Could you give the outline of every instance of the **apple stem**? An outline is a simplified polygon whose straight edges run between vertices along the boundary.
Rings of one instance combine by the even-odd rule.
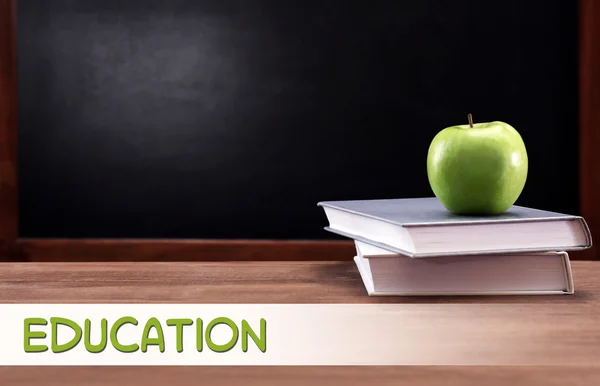
[[[473,129],[473,122],[472,115],[470,112],[468,115],[468,121],[471,129],[472,127]]]

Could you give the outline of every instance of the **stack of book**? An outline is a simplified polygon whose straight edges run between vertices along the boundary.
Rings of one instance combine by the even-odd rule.
[[[452,214],[435,198],[418,198],[414,199],[398,199],[320,202],[329,222],[328,231],[353,239],[357,248],[354,259],[369,295],[448,295],[571,294],[575,291],[567,251],[589,248],[592,244],[591,234],[585,220],[581,217],[516,206],[502,214],[493,216],[465,216]]]

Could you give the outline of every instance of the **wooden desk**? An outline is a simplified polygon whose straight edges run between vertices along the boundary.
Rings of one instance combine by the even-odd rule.
[[[502,329],[510,321],[527,320],[530,310],[542,310],[548,316],[533,328],[547,331],[553,339],[564,339],[566,357],[593,355],[600,342],[600,262],[572,262],[577,293],[573,296],[532,297],[394,298],[367,297],[356,269],[351,262],[240,262],[236,263],[32,263],[0,265],[0,303],[313,303],[393,303],[454,304],[492,309],[502,303],[507,315],[494,319],[491,329]],[[585,366],[535,367],[320,367],[247,367],[225,368],[188,367],[106,368],[80,367],[0,368],[0,385],[48,385],[52,386],[91,385],[179,385],[205,383],[212,385],[244,384],[249,385],[305,385],[317,382],[329,385],[354,385],[375,382],[379,385],[397,384],[400,380],[412,385],[562,385],[600,385],[600,357],[592,357]],[[557,336],[555,319],[568,320],[569,336]]]

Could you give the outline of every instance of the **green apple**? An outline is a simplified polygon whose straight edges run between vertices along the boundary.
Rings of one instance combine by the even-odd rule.
[[[528,171],[528,158],[525,145],[519,133],[510,125],[500,121],[473,124],[469,114],[469,124],[449,127],[439,132],[433,139],[429,148],[427,160],[427,170],[429,182],[435,195],[448,210],[456,214],[473,215],[491,215],[503,213],[515,203],[524,188]]]

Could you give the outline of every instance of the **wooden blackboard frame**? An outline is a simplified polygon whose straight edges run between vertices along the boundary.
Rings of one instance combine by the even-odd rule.
[[[24,239],[19,237],[18,184],[19,169],[17,160],[18,142],[17,111],[17,0],[0,0],[0,260],[11,261],[184,261],[265,260],[349,260],[354,252],[352,242],[344,241],[196,240],[122,240],[100,239],[87,240],[75,239]],[[600,128],[600,36],[600,4],[592,0],[580,0],[580,72],[579,76],[580,88],[579,135],[580,139],[580,211],[588,222],[593,234],[600,231]],[[593,249],[573,254],[573,259],[594,259],[598,257],[597,249]]]
[[[579,167],[580,191],[580,210],[588,223],[593,235],[598,236],[600,231],[600,3],[594,0],[580,0],[579,5],[580,22],[579,39],[580,44],[579,49],[580,70],[579,79],[579,103],[580,107],[579,116],[580,159]],[[597,260],[599,256],[599,248],[595,246],[581,253],[581,258]]]

